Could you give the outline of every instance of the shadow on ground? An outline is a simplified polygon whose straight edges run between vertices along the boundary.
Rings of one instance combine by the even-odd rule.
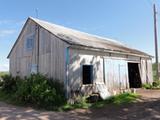
[[[135,103],[124,105],[118,106],[112,105],[108,105],[104,108],[91,110],[91,114],[89,116],[90,119],[96,119],[119,120],[160,120],[160,99],[151,99],[148,101],[145,100],[145,103],[141,98],[141,102]]]
[[[41,111],[37,111],[31,108],[28,108],[18,107],[6,104],[2,102],[0,102],[0,119],[7,120],[13,120],[17,119],[22,120],[20,119],[33,120],[64,120],[62,119],[69,120],[81,119],[86,120],[90,119],[101,120],[128,120],[126,119],[133,120],[137,120],[141,119],[148,120],[154,119],[155,120],[157,119],[158,120],[160,119],[160,99],[155,99],[145,100],[145,103],[141,98],[141,101],[137,103],[130,104],[118,106],[112,105],[107,105],[106,107],[98,109],[82,110],[77,110],[66,112],[51,112]]]
[[[117,106],[118,105],[107,105],[103,108],[95,109],[91,109],[87,110],[83,109],[79,109],[71,111],[65,112],[52,112],[36,110],[31,108],[19,107],[7,104],[3,102],[0,102],[0,120],[65,120],[90,120],[88,119],[95,120],[160,120],[160,90],[148,90],[140,89],[136,92],[142,96],[139,100],[139,101],[135,103]]]

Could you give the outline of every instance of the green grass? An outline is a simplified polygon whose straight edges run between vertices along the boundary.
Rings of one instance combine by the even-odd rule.
[[[86,99],[84,98],[81,99],[83,100],[79,103],[74,104],[70,105],[72,104],[66,104],[62,106],[61,106],[56,110],[61,111],[66,111],[80,108],[81,109],[97,108],[102,108],[109,104],[116,105],[116,106],[119,105],[127,104],[135,102],[139,96],[139,95],[132,93],[124,93],[122,94],[118,94],[120,95],[113,96],[105,100],[102,100],[95,103],[87,103]],[[5,93],[0,90],[0,101],[6,101],[4,102],[9,103],[21,106],[25,106],[24,104],[19,102],[19,101],[14,100],[14,96],[13,96],[10,94]],[[39,109],[41,109],[40,107]]]
[[[12,104],[24,106],[28,105],[40,109],[56,110],[63,111],[70,110],[80,108],[86,109],[91,108],[99,108],[103,107],[108,104],[120,105],[134,102],[138,98],[138,94],[129,93],[125,93],[114,96],[111,97],[105,100],[98,101],[95,103],[88,103],[87,98],[88,97],[84,97],[80,96],[75,98],[77,99],[75,104],[69,104],[67,103],[65,98],[64,97],[64,92],[62,89],[63,87],[61,83],[57,82],[56,81],[52,83],[44,76],[38,74],[36,75],[31,75],[29,78],[21,79],[19,77],[13,78],[9,75],[3,76],[3,81],[0,85],[0,101],[4,101]]]
[[[149,89],[160,89],[160,80],[155,80],[152,84],[148,83],[142,85],[142,88]]]
[[[153,85],[151,84],[144,84],[143,83],[142,88],[148,89],[152,89],[153,87]]]
[[[139,95],[134,93],[125,93],[121,94],[114,96],[107,98],[109,99],[99,101],[95,103],[88,103],[85,101],[83,101],[83,102],[71,105],[72,104],[67,104],[62,107],[62,109],[66,111],[66,110],[70,110],[80,108],[88,109],[89,108],[101,108],[105,106],[110,104],[115,105],[120,105],[132,103],[136,101],[139,97]]]
[[[118,94],[120,95],[113,96],[105,100],[101,101],[98,102],[93,104],[92,107],[95,108],[99,108],[103,107],[108,104],[112,104],[117,105],[127,104],[135,102],[137,99],[138,97],[139,99],[139,95],[134,93],[124,93],[122,94]]]
[[[0,77],[6,75],[8,75],[10,73],[6,71],[7,72],[0,72]]]
[[[60,108],[65,111],[74,109],[83,108],[81,109],[86,109],[90,108],[92,104],[91,103],[87,103],[86,97],[81,97],[83,98],[79,98],[80,100],[78,103],[72,104],[67,103],[63,106]]]

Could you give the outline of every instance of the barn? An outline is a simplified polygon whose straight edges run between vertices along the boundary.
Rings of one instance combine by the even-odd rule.
[[[17,76],[24,77],[34,73],[40,73],[45,75],[50,78],[61,81],[65,87],[67,97],[71,96],[73,93],[78,91],[86,95],[94,93],[99,93],[103,99],[104,98],[110,95],[133,88],[137,88],[141,87],[145,83],[152,83],[152,56],[148,54],[138,50],[129,47],[119,42],[114,40],[93,35],[75,30],[54,24],[41,20],[35,18],[29,17],[26,22],[21,31],[8,56],[10,63],[10,74],[13,76]]]

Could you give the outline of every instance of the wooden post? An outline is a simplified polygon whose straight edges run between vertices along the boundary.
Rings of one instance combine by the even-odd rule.
[[[155,46],[155,56],[156,70],[156,75],[158,78],[159,80],[159,68],[158,55],[158,48],[157,35],[157,22],[156,17],[157,11],[156,13],[156,8],[155,4],[153,4],[153,8],[154,18],[154,32]]]
[[[40,40],[39,36],[40,38],[40,34],[39,31],[40,33],[40,28],[38,24],[38,32],[37,45],[37,73],[39,73],[39,52],[40,42],[39,38]]]

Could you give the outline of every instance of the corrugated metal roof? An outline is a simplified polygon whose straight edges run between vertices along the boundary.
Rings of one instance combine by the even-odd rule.
[[[104,49],[108,50],[121,52],[126,53],[129,55],[132,54],[139,55],[137,56],[142,55],[144,57],[150,57],[152,56],[148,54],[138,50],[128,47],[125,45],[115,40],[114,40],[107,38],[97,36],[75,30],[58,25],[54,24],[41,20],[35,18],[29,17],[27,21],[30,20],[34,21],[35,22],[48,31],[56,36],[70,44],[74,45],[78,45],[88,47],[99,49],[105,50]],[[10,55],[9,53],[8,57]]]
[[[130,53],[135,54],[151,57],[149,54],[143,52],[132,48],[126,47],[127,46],[123,44],[118,41],[107,38],[97,36],[75,30],[58,25],[53,24],[45,21],[29,17],[31,19],[38,24],[52,33],[62,39],[72,44],[84,46],[89,47],[101,49],[108,49],[113,51],[124,52],[130,54]]]

